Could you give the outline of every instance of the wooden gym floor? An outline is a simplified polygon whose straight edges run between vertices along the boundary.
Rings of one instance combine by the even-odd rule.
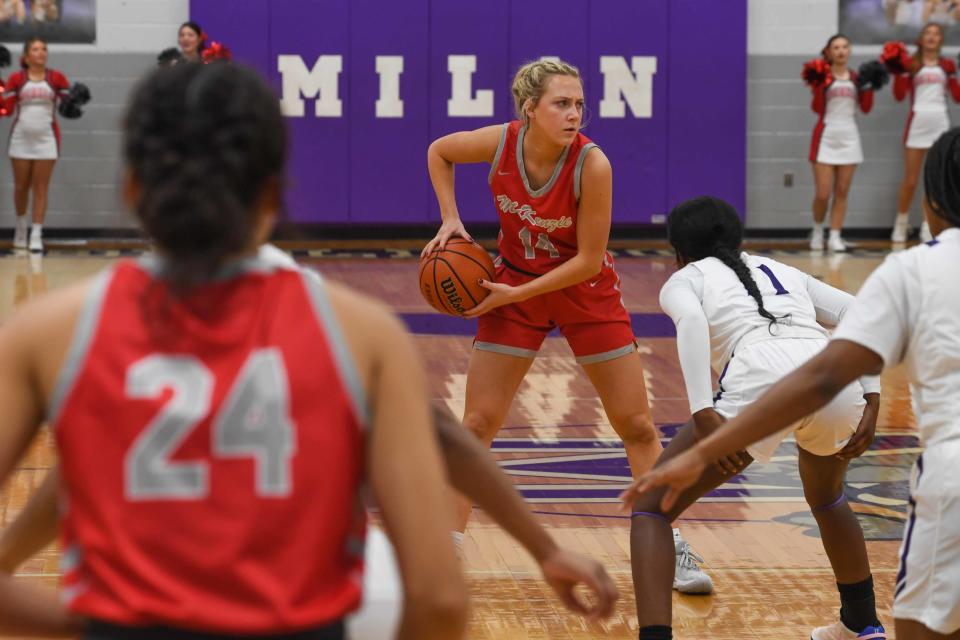
[[[493,451],[533,509],[562,544],[603,561],[623,594],[614,618],[592,628],[566,612],[539,577],[531,558],[482,514],[476,511],[466,534],[464,567],[472,589],[471,639],[637,638],[629,561],[629,519],[618,514],[615,498],[630,476],[623,449],[606,420],[596,396],[561,338],[549,337],[522,387]],[[675,638],[807,638],[812,627],[834,621],[840,609],[834,581],[813,520],[803,500],[797,473],[795,445],[788,441],[769,465],[752,467],[685,512],[679,525],[715,581],[714,596],[674,596]],[[471,321],[435,315],[417,294],[415,247],[397,243],[398,248],[364,250],[354,245],[294,248],[298,259],[327,275],[389,301],[411,327],[427,363],[433,394],[460,414],[473,327]],[[883,376],[883,402],[876,443],[850,467],[847,493],[867,535],[882,622],[892,631],[890,610],[898,547],[907,508],[909,468],[918,452],[909,394],[902,372],[894,370]],[[689,416],[676,354],[672,323],[658,311],[658,291],[674,269],[670,253],[654,242],[617,250],[617,267],[623,281],[624,298],[641,345],[653,415],[666,441]],[[0,254],[0,322],[25,300],[94,273],[131,248],[53,251],[43,258]],[[883,243],[864,245],[847,256],[813,255],[789,244],[758,245],[756,249],[854,293],[886,254]],[[55,460],[50,436],[44,432],[9,483],[0,490],[0,526],[11,521]],[[23,567],[22,579],[57,584],[57,551],[52,548]]]

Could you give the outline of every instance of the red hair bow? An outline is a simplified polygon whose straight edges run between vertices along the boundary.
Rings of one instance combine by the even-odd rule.
[[[216,61],[228,61],[232,60],[232,53],[228,47],[218,42],[213,42],[210,46],[205,49],[202,54],[202,61],[206,64]]]

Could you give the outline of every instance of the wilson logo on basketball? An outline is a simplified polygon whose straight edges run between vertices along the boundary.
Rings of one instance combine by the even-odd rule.
[[[465,310],[463,307],[463,299],[458,293],[456,285],[451,277],[448,277],[440,282],[442,291],[451,307],[458,313],[462,314]]]

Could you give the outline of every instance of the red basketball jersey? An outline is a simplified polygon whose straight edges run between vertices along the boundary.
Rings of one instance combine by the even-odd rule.
[[[121,626],[159,625],[223,634],[275,634],[321,626],[341,618],[360,603],[365,512],[358,496],[364,476],[364,394],[319,276],[271,254],[269,248],[178,302],[171,302],[157,273],[159,260],[122,261],[99,278],[81,316],[49,408],[62,466],[64,592],[73,612]]]
[[[538,275],[545,273],[577,254],[577,215],[582,167],[588,151],[595,146],[585,135],[578,134],[572,144],[564,150],[550,179],[538,189],[533,189],[525,173],[522,148],[526,127],[518,120],[503,125],[503,132],[488,178],[501,224],[501,229],[498,241],[500,256],[508,264],[519,270]]]

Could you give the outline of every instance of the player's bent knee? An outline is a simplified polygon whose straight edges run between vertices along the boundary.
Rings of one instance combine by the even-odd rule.
[[[638,413],[613,421],[614,425],[625,445],[647,445],[659,441],[659,435],[650,416],[642,413]]]
[[[465,415],[462,424],[478,438],[486,442],[491,440],[496,434],[500,427],[499,421],[493,419],[492,417],[481,412],[470,412]]]

